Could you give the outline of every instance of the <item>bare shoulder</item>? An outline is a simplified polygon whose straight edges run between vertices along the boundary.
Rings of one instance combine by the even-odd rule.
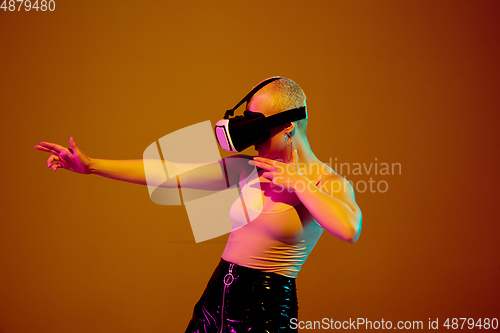
[[[318,179],[320,183],[320,185],[326,182],[326,181],[330,181],[334,179],[338,179],[343,178],[343,177],[337,174],[328,164],[318,160],[317,162],[313,163],[308,166],[309,169],[306,169],[306,172],[310,174],[312,179],[314,177]]]
[[[253,156],[245,154],[234,154],[225,158],[230,159],[252,159],[256,156]]]
[[[243,171],[244,169],[248,169],[251,167],[248,162],[253,159],[254,156],[247,155],[243,154],[236,154],[223,158],[222,161],[224,162],[227,169],[235,169],[239,171]]]
[[[236,154],[221,159],[225,169],[228,174],[228,176],[234,180],[239,179],[242,177],[244,178],[250,174],[254,169],[255,167],[249,164],[248,162],[253,159],[254,156],[243,154]]]
[[[327,172],[322,174],[321,183],[320,181],[319,187],[324,191],[330,194],[333,192],[340,192],[340,191],[354,194],[354,192],[351,183],[345,178],[341,175],[337,173],[332,170],[331,172]]]

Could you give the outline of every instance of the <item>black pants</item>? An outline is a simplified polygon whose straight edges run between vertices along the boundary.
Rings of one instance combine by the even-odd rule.
[[[185,332],[190,333],[238,333],[242,332],[261,333],[281,333],[298,332],[290,328],[290,318],[297,318],[298,312],[298,304],[296,290],[295,279],[274,273],[270,273],[237,265],[221,259],[207,285],[206,289],[194,308],[193,316]]]

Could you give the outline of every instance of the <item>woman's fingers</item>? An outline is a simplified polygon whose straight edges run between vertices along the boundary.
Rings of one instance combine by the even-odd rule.
[[[68,149],[73,153],[74,150],[74,152],[79,151],[79,148],[75,141],[73,137],[70,137],[70,141],[69,139],[70,145],[72,149]]]
[[[269,164],[274,166],[278,166],[282,162],[270,159],[259,157],[254,157],[254,161],[256,161]]]
[[[45,142],[41,142],[41,144],[40,145],[36,145],[33,147],[37,150],[48,152],[55,155],[62,157],[66,154],[69,158],[74,153],[73,149],[64,147],[64,146],[59,145]]]
[[[49,153],[57,155],[59,152],[42,146],[40,145],[36,145],[33,147],[37,150],[43,151],[45,152],[49,152]]]
[[[261,175],[265,178],[272,181],[274,177],[273,173],[271,172],[265,172]]]
[[[59,161],[59,157],[56,155],[52,155],[48,158],[47,163],[47,167],[51,168],[54,162],[55,164],[55,161]]]
[[[272,171],[275,170],[275,167],[269,164],[253,160],[250,160],[248,163],[257,167],[268,171]]]
[[[54,160],[51,166],[54,172],[55,171],[59,168],[68,169],[69,171],[68,164],[65,160],[60,159],[58,160]]]
[[[48,158],[47,162],[47,166],[50,168],[54,165],[58,164],[62,167],[67,169],[68,165],[67,161],[56,155],[52,155]]]
[[[56,155],[51,155],[47,161],[47,166],[48,168],[52,168],[53,171],[55,171],[59,168],[67,169],[69,170],[68,166],[68,162]]]
[[[53,143],[45,142],[41,141],[43,142],[40,142],[40,145],[44,147],[52,149],[58,152],[59,152],[64,149],[66,149],[66,148],[60,145]]]
[[[44,148],[52,150],[50,152],[58,154],[65,153],[68,155],[71,154],[73,154],[74,150],[70,148],[67,148],[63,146],[57,144],[45,142],[41,142],[40,145],[43,149]],[[34,147],[37,148],[37,146]]]

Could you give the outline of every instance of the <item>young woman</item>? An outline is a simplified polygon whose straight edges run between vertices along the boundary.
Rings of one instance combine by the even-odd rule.
[[[233,205],[230,212],[231,220],[245,226],[232,230],[219,263],[194,309],[193,316],[185,332],[295,332],[290,321],[298,316],[298,308],[295,281],[298,272],[324,230],[341,240],[352,243],[356,242],[360,234],[362,215],[354,197],[354,193],[350,183],[317,158],[312,151],[306,135],[307,118],[272,127],[268,139],[254,144],[259,156],[236,155],[207,165],[195,172],[187,172],[183,180],[190,188],[213,189],[221,186],[238,184],[243,204]],[[47,163],[55,171],[60,168],[84,174],[95,174],[113,179],[146,185],[145,170],[148,160],[115,161],[90,158],[81,151],[74,140],[70,137],[70,148],[47,142],[36,145],[35,149],[51,153]],[[292,80],[280,77],[265,80],[265,85],[255,92],[247,101],[245,114],[249,116],[258,113],[267,117],[306,106],[306,96],[300,87]],[[161,184],[166,187],[177,186],[177,180]],[[244,223],[250,213],[254,216],[250,223]]]

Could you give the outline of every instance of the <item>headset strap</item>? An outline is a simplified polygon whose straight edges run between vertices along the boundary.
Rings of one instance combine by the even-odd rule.
[[[272,115],[265,118],[270,128],[286,124],[287,123],[296,121],[307,118],[307,114],[306,107],[302,105],[302,107],[292,109],[281,112],[277,114]]]
[[[224,119],[228,119],[229,117],[234,115],[234,111],[242,104],[247,101],[258,91],[268,84],[276,80],[281,79],[281,77],[275,77],[264,81],[259,84],[246,95],[235,107],[229,110],[227,110],[224,116]]]

